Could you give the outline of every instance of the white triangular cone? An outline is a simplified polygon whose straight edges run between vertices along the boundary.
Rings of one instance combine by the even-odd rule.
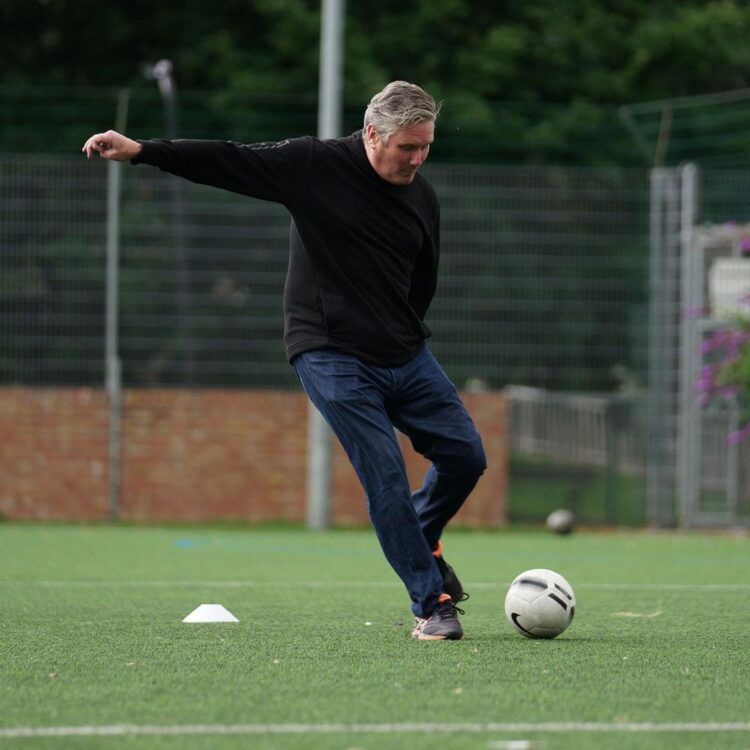
[[[221,604],[202,604],[181,621],[185,623],[233,622],[239,622],[239,620]]]

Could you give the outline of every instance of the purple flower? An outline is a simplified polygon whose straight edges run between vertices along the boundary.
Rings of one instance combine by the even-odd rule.
[[[714,352],[718,352],[722,354],[722,361],[727,363],[735,360],[739,353],[740,348],[750,341],[750,333],[743,331],[735,331],[723,329],[713,333],[699,345],[699,350],[702,355]]]
[[[750,359],[750,318],[747,322],[738,318],[734,324],[710,332],[699,345],[700,354],[705,360],[693,385],[697,400],[701,407],[708,406],[718,399],[738,402],[744,405],[750,395],[750,382],[747,382],[746,367]],[[735,445],[750,437],[750,421],[741,428],[731,433],[727,438],[728,445]],[[750,305],[750,293],[742,297],[742,303]],[[750,234],[747,239],[750,251]]]
[[[730,434],[727,438],[727,444],[732,445],[736,445],[742,441],[750,436],[750,422],[749,422],[738,430]]]
[[[731,332],[725,329],[722,329],[714,332],[700,344],[699,348],[700,354],[705,354],[725,348],[730,342],[732,336]]]
[[[705,395],[712,395],[716,388],[716,367],[713,365],[707,365],[702,368],[698,377],[694,384],[694,388],[696,391]]]
[[[742,254],[750,254],[750,237],[745,236],[741,238],[740,245],[740,250]]]

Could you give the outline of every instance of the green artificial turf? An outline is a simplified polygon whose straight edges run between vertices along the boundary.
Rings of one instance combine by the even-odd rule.
[[[745,536],[634,532],[578,533],[562,538],[542,532],[453,532],[445,535],[446,554],[471,593],[463,620],[467,638],[461,642],[420,642],[410,639],[411,618],[405,593],[385,562],[371,531],[312,533],[301,530],[29,525],[0,524],[0,728],[59,727],[216,725],[218,729],[202,736],[176,734],[13,738],[0,736],[0,748],[214,748],[363,749],[502,748],[512,739],[543,750],[582,748],[750,748],[750,732],[614,731],[613,724],[750,722],[750,540]],[[554,641],[525,640],[506,623],[502,605],[507,585],[522,569],[545,566],[561,572],[575,588],[579,606],[571,628]],[[476,730],[479,723],[603,722],[609,731]],[[184,624],[181,619],[201,603],[221,603],[241,620],[238,624]],[[452,724],[471,723],[464,732],[398,731],[394,724]],[[287,726],[284,732],[226,736],[217,733],[230,725]],[[379,732],[326,731],[325,724],[376,724]]]

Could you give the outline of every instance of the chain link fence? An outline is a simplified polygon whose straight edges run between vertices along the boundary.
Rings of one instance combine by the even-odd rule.
[[[443,216],[441,270],[438,292],[428,317],[434,335],[430,345],[460,387],[497,388],[516,383],[563,390],[610,391],[624,384],[643,383],[647,335],[648,185],[646,172],[468,166],[433,164],[424,168],[441,198]],[[124,386],[296,388],[282,348],[281,296],[288,258],[289,217],[281,207],[181,181],[176,191],[171,178],[150,167],[125,167],[122,172],[118,329]],[[3,281],[0,290],[0,381],[6,384],[51,385],[98,385],[104,383],[106,164],[81,158],[3,155],[0,159],[0,240],[3,250]]]

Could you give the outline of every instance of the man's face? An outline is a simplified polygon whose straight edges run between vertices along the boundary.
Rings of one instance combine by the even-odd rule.
[[[381,178],[394,185],[407,185],[412,182],[417,171],[427,157],[430,146],[434,139],[434,121],[423,121],[414,125],[398,130],[385,142],[369,122],[366,128],[365,135],[367,156],[372,166]]]

